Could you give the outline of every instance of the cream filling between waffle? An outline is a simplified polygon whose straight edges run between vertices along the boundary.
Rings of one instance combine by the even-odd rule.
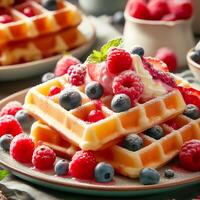
[[[141,79],[144,85],[144,91],[141,97],[144,99],[148,99],[156,97],[161,96],[167,93],[167,90],[162,83],[163,82],[157,81],[155,81],[148,71],[143,67],[143,64],[141,58],[137,55],[132,55],[132,60],[134,68],[134,69],[137,74]]]

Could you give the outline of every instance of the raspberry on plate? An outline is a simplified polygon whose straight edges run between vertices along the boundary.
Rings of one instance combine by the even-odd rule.
[[[148,4],[149,12],[150,10],[151,19],[154,20],[159,20],[165,15],[169,13],[169,9],[167,1],[163,0],[150,0]]]
[[[177,65],[177,58],[175,52],[168,48],[164,47],[162,48],[161,48],[156,52],[156,56],[155,57],[159,58],[161,60],[165,63],[166,63],[170,72],[172,72],[176,71]]]
[[[111,48],[109,52],[107,58],[107,69],[110,73],[114,74],[118,74],[123,71],[130,69],[132,66],[132,59],[130,53],[124,50],[125,49],[117,48]]]
[[[44,145],[40,145],[42,146],[39,146],[34,150],[32,158],[32,162],[35,167],[40,170],[49,170],[53,168],[56,158],[56,155],[54,151],[50,148]]]
[[[67,55],[64,56],[58,61],[54,72],[56,76],[61,76],[67,73],[70,66],[75,65],[80,63],[80,62],[77,58]]]
[[[84,65],[78,64],[77,65],[73,65],[69,67],[67,74],[69,75],[69,81],[72,85],[79,86],[84,84],[85,83],[86,69]]]
[[[23,132],[22,128],[20,124],[16,119],[14,116],[10,115],[5,115],[1,117],[0,118],[0,138],[3,135],[7,134],[11,134],[11,135],[15,136]]]
[[[134,71],[128,70],[121,73],[121,74],[114,78],[113,84],[112,89],[113,87],[113,93],[116,94],[125,94],[129,96],[133,106],[137,100],[138,101],[139,97],[140,98],[144,90],[144,86],[140,78]]]
[[[28,137],[28,135],[22,133],[14,137],[15,138],[11,141],[10,148],[10,154],[13,158],[19,162],[24,163],[31,163],[33,153],[34,149],[34,144],[31,138]]]
[[[4,14],[0,16],[0,23],[6,24],[7,23],[13,22],[14,21],[12,16],[7,14]]]
[[[128,12],[130,16],[141,19],[150,19],[150,12],[145,2],[146,1],[140,0],[129,0],[127,4],[126,9]]]
[[[80,179],[90,179],[94,178],[94,170],[96,166],[97,165],[95,156],[93,152],[91,151],[81,151],[83,150],[76,152],[74,156],[73,155],[72,160],[69,165],[69,174],[74,177]]]
[[[11,115],[15,116],[15,115],[18,111],[22,109],[22,104],[20,102],[16,101],[12,101],[8,103],[1,109],[0,113],[0,117],[4,115]]]
[[[182,167],[187,170],[192,171],[200,171],[200,141],[198,140],[192,140],[183,144],[183,146],[181,148],[179,155],[179,159]]]

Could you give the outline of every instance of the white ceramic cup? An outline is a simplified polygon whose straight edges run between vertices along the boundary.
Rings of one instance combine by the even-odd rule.
[[[124,41],[124,47],[129,50],[134,46],[138,45],[142,46],[145,50],[145,55],[150,56],[155,56],[156,51],[160,48],[167,47],[173,50],[176,54],[178,62],[178,67],[183,67],[187,65],[186,56],[189,49],[194,46],[194,40],[191,28],[191,20],[167,21],[159,21],[145,20],[137,19],[132,17],[125,11],[125,17],[126,21],[123,35]]]

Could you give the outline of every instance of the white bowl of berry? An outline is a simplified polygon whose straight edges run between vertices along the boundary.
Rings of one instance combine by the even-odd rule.
[[[190,50],[187,55],[187,59],[188,65],[191,70],[193,74],[197,79],[198,80],[200,81],[200,41],[194,48],[190,49]]]
[[[124,31],[124,44],[126,49],[130,49],[135,45],[139,45],[145,48],[146,52],[146,55],[155,55],[158,49],[163,47],[167,47],[174,51],[177,57],[178,65],[179,67],[186,66],[186,61],[185,56],[190,48],[194,45],[194,40],[191,29],[192,3],[188,1],[179,1],[179,3],[173,0],[169,2],[161,0],[151,0],[146,3],[142,0],[130,0],[126,7],[125,13],[125,17],[126,21]]]

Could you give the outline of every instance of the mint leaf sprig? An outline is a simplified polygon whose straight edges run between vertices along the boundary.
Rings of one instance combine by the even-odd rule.
[[[4,179],[5,177],[9,175],[9,172],[6,170],[0,170],[0,181]]]
[[[107,43],[101,47],[100,51],[94,50],[93,51],[88,57],[86,61],[86,63],[91,63],[89,64],[95,63],[99,63],[106,60],[108,53],[110,48],[114,47],[118,47],[121,46],[123,41],[122,38],[118,38],[111,40]]]

